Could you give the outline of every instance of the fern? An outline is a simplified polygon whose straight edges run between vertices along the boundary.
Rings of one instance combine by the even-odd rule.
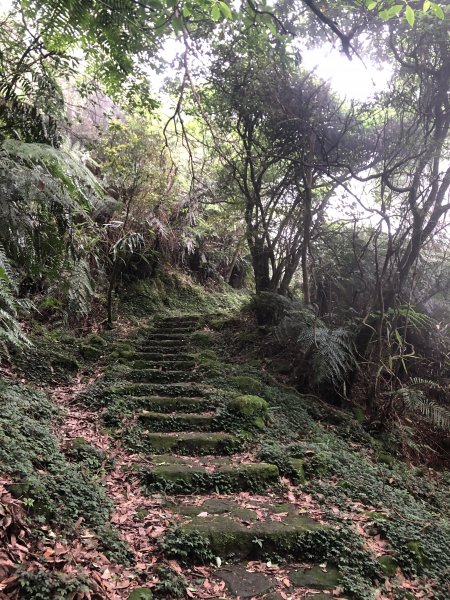
[[[297,341],[303,346],[307,348],[307,352],[312,354],[313,381],[318,385],[325,383],[331,383],[336,389],[342,384],[350,371],[357,366],[353,348],[352,337],[349,331],[344,328],[331,329],[326,326],[305,328],[300,334]]]
[[[3,349],[7,351],[8,347],[20,348],[30,344],[27,338],[23,333],[17,318],[17,302],[14,297],[14,293],[17,287],[13,271],[5,253],[4,249],[0,244],[0,343]]]
[[[47,276],[58,277],[66,267],[69,249],[80,244],[80,237],[86,229],[93,226],[89,216],[94,204],[97,209],[103,198],[103,192],[98,182],[86,166],[86,157],[75,147],[54,148],[40,144],[29,144],[7,139],[0,147],[0,240],[4,245],[8,257],[34,281]],[[75,218],[85,224],[84,228],[74,226]]]
[[[69,274],[69,287],[68,291],[69,309],[70,313],[79,316],[87,316],[89,313],[91,301],[94,294],[94,287],[90,272],[89,266],[86,260],[79,260],[74,263]]]
[[[312,373],[312,382],[316,385],[331,383],[337,390],[345,380],[349,372],[357,366],[351,332],[342,327],[334,329],[327,327],[321,320],[317,319],[312,311],[306,307],[302,307],[293,314],[283,320],[281,324],[275,328],[275,334],[278,340],[282,342],[290,341],[296,344],[309,360]]]
[[[434,425],[443,429],[450,430],[450,410],[447,409],[428,397],[426,393],[421,387],[437,390],[443,389],[440,385],[433,381],[419,378],[413,378],[408,385],[401,388],[392,393],[397,401],[401,403],[406,411],[413,415],[419,413]]]
[[[17,140],[6,139],[1,146],[4,161],[8,159],[18,173],[23,169],[30,179],[29,184],[39,175],[37,190],[44,193],[46,186],[58,191],[53,200],[65,208],[73,211],[84,212],[92,209],[94,197],[103,196],[102,189],[98,181],[86,166],[86,155],[81,152],[77,146],[71,147],[67,145],[57,149],[44,144],[32,143],[25,143]]]

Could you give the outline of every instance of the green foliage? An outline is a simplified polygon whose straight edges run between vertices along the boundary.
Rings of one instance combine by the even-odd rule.
[[[30,336],[33,346],[14,358],[14,363],[26,377],[28,381],[34,382],[38,384],[62,384],[67,383],[80,368],[76,353],[76,339],[70,335],[65,341],[59,331],[55,334],[45,331],[40,335]]]
[[[29,341],[22,331],[19,323],[17,319],[17,309],[19,305],[14,296],[17,291],[17,285],[15,276],[1,244],[0,245],[0,344],[5,350],[9,347],[20,349],[30,345]]]
[[[200,533],[192,532],[187,533],[181,528],[177,527],[173,527],[166,532],[164,539],[159,544],[162,553],[169,558],[174,558],[184,564],[195,562],[202,564],[207,564],[213,559],[213,555],[210,549],[210,545],[208,539]]]
[[[183,314],[187,311],[194,314],[201,314],[205,312],[220,311],[224,310],[233,311],[240,308],[246,299],[246,293],[235,291],[226,286],[210,291],[197,284],[190,278],[177,271],[166,270],[160,273],[156,279],[130,283],[121,295],[124,312],[128,315],[138,317],[144,317],[150,314]]]
[[[393,397],[396,404],[400,405],[399,409],[403,405],[405,411],[413,415],[417,413],[423,416],[434,425],[443,429],[450,430],[450,411],[427,396],[427,392],[435,390],[443,391],[442,387],[433,381],[416,378],[412,378],[408,384],[386,395]]]
[[[46,286],[50,296],[54,298],[55,307],[67,302],[67,315],[72,316],[87,316],[94,289],[85,245],[87,236],[96,237],[88,214],[94,205],[102,202],[103,194],[100,185],[85,164],[86,158],[78,148],[62,147],[58,149],[43,144],[31,143],[8,139],[0,146],[0,189],[2,193],[0,201],[0,241],[10,262],[16,266],[22,289]]]
[[[129,560],[124,544],[108,525],[112,505],[102,488],[92,480],[87,470],[76,464],[70,464],[59,448],[58,441],[51,432],[53,422],[58,412],[55,406],[50,403],[46,395],[23,386],[3,381],[0,391],[0,456],[3,472],[14,480],[10,490],[17,496],[29,499],[30,514],[41,522],[46,522],[61,528],[69,534],[79,518],[83,516],[83,523],[97,534],[106,551],[120,559]]]
[[[257,319],[259,325],[267,325],[272,326],[279,325],[285,316],[289,313],[292,308],[292,303],[286,298],[278,294],[267,292],[261,292],[252,297],[250,304],[250,309],[255,312]]]
[[[79,463],[84,468],[91,474],[94,476],[98,476],[106,469],[112,466],[111,461],[103,451],[91,446],[84,438],[80,437],[71,440],[70,444],[65,453],[68,458],[73,462]]]
[[[343,527],[334,531],[327,531],[307,532],[298,539],[295,552],[307,560],[317,562],[326,560],[339,567],[341,587],[356,600],[373,600],[373,589],[371,582],[380,576],[380,568],[372,556],[365,548],[362,538],[349,528]]]
[[[2,26],[0,30],[0,93],[2,100],[0,107],[0,140],[11,137],[27,142],[38,142],[57,146],[61,142],[58,130],[58,122],[63,116],[63,96],[60,84],[57,80],[57,74],[62,70],[70,74],[73,63],[68,57],[51,52],[47,52],[38,33],[31,35],[30,24],[18,18],[11,12],[8,16],[2,15]]]
[[[311,323],[305,320],[299,321],[294,317],[284,318],[282,323],[275,329],[275,334],[278,341],[283,343],[294,342],[304,356],[305,361],[312,373],[311,382],[317,386],[326,383],[332,384],[334,388],[339,389],[349,374],[357,366],[352,333],[344,327],[332,328],[327,326],[318,319]]]
[[[75,595],[80,594],[89,593],[90,589],[88,580],[82,576],[67,576],[61,573],[42,570],[37,571],[20,571],[18,575],[20,590],[20,596],[29,600],[47,600],[51,598],[55,600],[71,600]]]
[[[258,456],[261,461],[276,465],[278,467],[280,474],[292,479],[296,483],[301,483],[303,478],[301,473],[295,463],[292,462],[289,449],[274,441],[268,441],[263,443]]]
[[[324,382],[331,382],[336,388],[340,386],[351,371],[356,367],[356,363],[351,333],[347,329],[343,328],[331,329],[327,327],[319,327],[315,328],[311,328],[300,333],[297,340],[300,345],[306,348],[308,352],[312,354],[311,366],[314,372],[314,381],[319,385]]]
[[[187,586],[187,582],[183,575],[178,574],[170,568],[165,566],[161,566],[156,569],[156,573],[158,580],[153,590],[157,597],[164,597],[172,599],[185,597],[185,591]]]

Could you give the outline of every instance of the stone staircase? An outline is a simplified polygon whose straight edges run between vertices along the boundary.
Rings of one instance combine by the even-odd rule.
[[[276,594],[260,595],[273,589],[270,576],[262,587],[261,573],[247,573],[241,561],[266,560],[272,556],[279,560],[287,557],[295,563],[304,560],[305,548],[318,535],[322,541],[332,529],[299,512],[296,504],[283,502],[278,467],[273,464],[258,462],[250,450],[257,444],[259,435],[254,431],[243,436],[224,427],[223,413],[227,411],[227,401],[221,400],[221,394],[201,378],[190,339],[199,326],[199,318],[195,316],[165,318],[159,321],[135,350],[124,353],[126,364],[131,367],[125,380],[112,386],[115,394],[131,397],[137,407],[136,420],[152,466],[142,468],[142,482],[150,494],[163,492],[171,499],[169,506],[177,526],[161,545],[167,558],[179,558],[176,548],[178,540],[193,551],[184,560],[195,564],[203,561],[195,550],[201,540],[212,558],[219,557],[218,564],[226,560],[239,561],[230,571],[244,569],[246,576],[234,581],[219,569],[216,575],[226,581],[230,594],[242,598],[266,597],[274,600],[283,597]],[[295,569],[298,578],[292,580],[293,590],[302,585],[302,595],[288,597],[297,598],[332,598],[325,591],[336,587],[337,572],[333,569],[319,572],[313,586],[308,585],[308,569],[304,570],[305,578],[298,576],[301,570]],[[308,596],[304,588],[315,590],[314,595]],[[253,589],[251,583],[252,575],[256,576]],[[171,547],[170,536],[177,542]]]

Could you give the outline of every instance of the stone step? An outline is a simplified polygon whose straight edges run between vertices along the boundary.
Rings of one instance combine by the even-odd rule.
[[[200,465],[190,462],[171,462],[169,456],[169,461],[156,462],[155,467],[142,471],[142,480],[145,487],[151,492],[164,490],[168,494],[178,494],[207,493],[213,491],[220,493],[227,493],[245,491],[262,492],[279,481],[279,469],[274,465],[263,463],[239,464],[211,464],[207,466]],[[194,516],[201,512],[199,508],[195,507],[196,512]]]
[[[157,323],[159,325],[189,323],[198,323],[199,319],[199,315],[185,315],[181,316],[165,317],[158,320]]]
[[[151,331],[151,333],[172,333],[176,334],[178,333],[183,334],[187,334],[191,333],[196,330],[199,326],[196,322],[191,324],[171,324],[155,326]]]
[[[190,382],[194,383],[200,379],[200,376],[193,373],[192,369],[188,370],[168,370],[150,369],[140,369],[129,372],[126,376],[128,380],[133,382],[152,383]]]
[[[155,433],[145,432],[144,434],[148,447],[148,452],[158,454],[169,452],[193,456],[202,455],[227,455],[237,451],[241,447],[241,443],[236,437],[231,434],[222,432],[209,433],[195,432],[188,432],[171,434],[165,433]]]
[[[170,361],[150,360],[135,360],[131,363],[132,369],[142,369],[153,368],[166,371],[173,370],[187,370],[191,371],[195,368],[196,364],[194,360],[177,360],[178,356],[175,356],[175,359]]]
[[[213,556],[218,556],[223,560],[228,558],[257,559],[261,557],[280,556],[302,560],[306,558],[303,554],[301,541],[307,536],[312,544],[316,534],[321,545],[326,544],[324,539],[329,533],[331,542],[335,533],[331,527],[323,525],[305,515],[278,514],[276,520],[270,515],[264,520],[246,518],[244,523],[240,520],[238,515],[224,515],[210,514],[199,516],[201,509],[195,507],[199,512],[180,527],[187,548],[190,544],[190,538],[192,538],[192,546],[198,545],[199,536],[203,539]],[[171,559],[170,550],[165,555]],[[196,562],[195,556],[190,562]]]
[[[180,396],[176,397],[158,396],[142,396],[137,399],[140,405],[144,407],[149,411],[161,413],[171,413],[176,411],[193,413],[198,412],[204,412],[206,408],[210,408],[215,406],[217,402],[201,397],[186,397]]]
[[[284,597],[295,598],[300,597],[304,600],[331,600],[335,596],[332,592],[340,585],[340,574],[336,567],[327,564],[325,565],[311,565],[297,569],[282,565],[287,575],[283,580]],[[214,577],[223,580],[226,584],[227,590],[233,597],[237,597],[241,600],[249,600],[262,596],[263,600],[282,600],[282,596],[276,592],[271,594],[266,594],[277,587],[277,581],[271,572],[264,568],[260,571],[254,563],[249,570],[246,562],[227,566],[214,572]],[[295,588],[303,588],[299,596],[294,592]],[[322,593],[317,590],[327,590],[329,594]],[[338,598],[343,598],[340,593]],[[261,567],[266,566],[262,562]]]
[[[178,333],[166,332],[163,331],[159,332],[153,332],[145,337],[146,342],[163,340],[178,341],[183,341],[189,339],[190,334],[182,333]]]
[[[138,417],[139,421],[150,431],[172,432],[195,431],[213,431],[218,429],[217,420],[213,414],[203,413],[174,413],[170,414],[151,411],[146,410],[141,412]]]
[[[188,349],[188,345],[184,342],[182,343],[178,342],[175,344],[170,345],[161,344],[161,342],[143,345],[137,350],[139,353],[154,354],[186,354]]]
[[[118,356],[124,360],[135,361],[143,361],[159,363],[160,362],[167,363],[179,361],[194,361],[191,354],[179,352],[174,352],[171,348],[172,352],[152,352],[130,351],[122,351]]]
[[[110,390],[114,395],[133,396],[166,396],[175,397],[179,396],[192,397],[208,397],[213,390],[211,387],[199,384],[183,383],[154,384],[150,383],[129,383],[119,384],[112,386]]]
[[[187,338],[185,337],[180,339],[161,338],[155,339],[151,339],[147,341],[144,341],[141,347],[143,351],[147,351],[146,349],[150,347],[168,347],[172,349],[174,348],[185,347],[187,344]]]

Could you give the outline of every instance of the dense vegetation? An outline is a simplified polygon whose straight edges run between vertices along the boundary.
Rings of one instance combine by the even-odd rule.
[[[95,0],[16,0],[0,16],[0,467],[5,558],[0,549],[0,590],[12,598],[125,598],[90,575],[89,562],[131,567],[136,558],[134,533],[124,535],[108,494],[133,461],[66,433],[73,405],[128,456],[149,452],[146,426],[158,432],[184,432],[189,406],[194,414],[205,382],[216,391],[205,393],[215,417],[189,417],[192,431],[225,432],[218,453],[247,456],[276,467],[282,477],[277,498],[295,486],[313,500],[318,517],[336,527],[274,546],[272,538],[256,535],[255,557],[329,562],[339,569],[342,592],[354,598],[449,598],[448,470],[450,455],[449,322],[450,260],[447,228],[450,212],[450,56],[448,3],[379,1],[265,2]],[[196,584],[191,571],[178,572],[176,564],[215,561],[214,541],[164,515],[159,518],[167,534],[158,551],[170,561],[155,565],[154,596],[181,597]],[[363,100],[343,96],[304,64],[307,53],[333,43],[350,71],[356,62],[391,72],[389,83]],[[147,493],[178,494],[264,492],[273,472],[248,477],[202,471],[189,480],[167,480],[154,465],[136,476]],[[60,568],[50,540],[79,550],[71,568]],[[143,399],[156,393],[158,409],[142,417]],[[80,524],[93,545],[78,544]],[[176,454],[189,454],[192,446],[180,443]],[[138,568],[128,580],[146,583]],[[386,544],[383,551],[370,545],[374,537]],[[10,566],[20,561],[25,565],[12,576]],[[28,553],[16,546],[27,535]],[[66,438],[57,439],[61,422]],[[192,346],[181,349],[188,334]]]

